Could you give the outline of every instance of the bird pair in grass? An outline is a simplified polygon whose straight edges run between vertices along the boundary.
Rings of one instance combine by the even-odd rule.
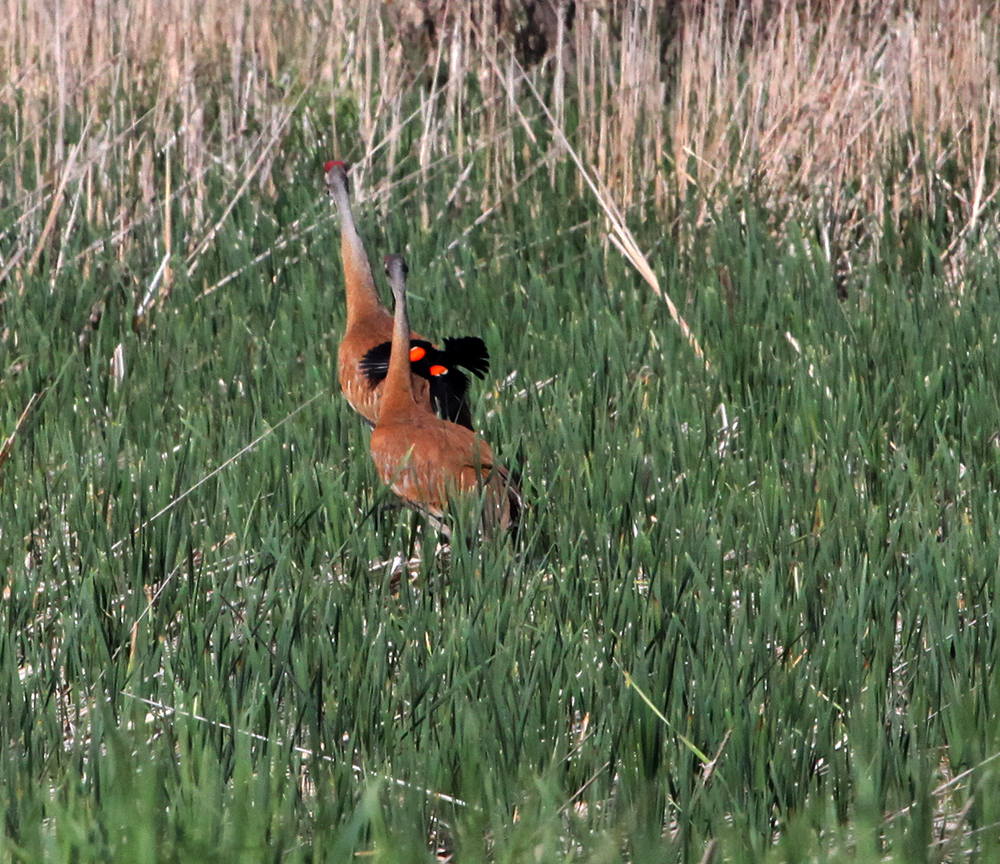
[[[473,430],[467,398],[469,379],[459,366],[482,378],[490,367],[486,345],[477,336],[446,339],[440,349],[410,330],[406,301],[407,266],[401,255],[387,255],[385,264],[395,303],[395,315],[381,304],[366,253],[352,214],[346,167],[337,160],[325,164],[326,189],[337,205],[341,221],[341,247],[347,302],[347,325],[338,353],[340,387],[351,406],[374,426],[369,448],[381,479],[404,501],[440,521],[451,504],[481,496],[484,529],[489,535],[515,526],[520,508],[520,493],[506,469],[495,461],[490,445]]]

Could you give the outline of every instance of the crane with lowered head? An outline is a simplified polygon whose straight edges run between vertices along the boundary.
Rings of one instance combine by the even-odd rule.
[[[386,268],[395,301],[395,308],[389,364],[384,382],[379,416],[370,440],[370,451],[381,479],[404,501],[440,520],[448,506],[458,498],[480,493],[484,494],[483,523],[487,535],[515,527],[520,513],[522,496],[506,469],[496,461],[488,443],[470,429],[432,414],[417,402],[410,372],[411,337],[406,302],[406,264],[401,255],[389,255],[386,259]]]

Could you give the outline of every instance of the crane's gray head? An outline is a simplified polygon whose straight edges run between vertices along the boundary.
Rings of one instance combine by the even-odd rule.
[[[325,187],[328,194],[333,195],[338,187],[342,187],[346,192],[349,191],[349,185],[346,166],[342,161],[332,160],[324,164],[325,178]]]
[[[406,281],[408,273],[408,268],[404,256],[397,254],[390,254],[385,257],[385,271],[387,275],[394,295],[397,299],[405,293]]]

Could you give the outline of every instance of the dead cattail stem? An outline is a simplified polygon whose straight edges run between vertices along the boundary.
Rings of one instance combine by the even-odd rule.
[[[93,115],[93,112],[86,125],[79,141],[70,152],[69,156],[60,173],[57,187],[52,197],[52,201],[46,221],[36,246],[27,265],[28,273],[33,273],[40,257],[55,227],[57,218],[62,202],[68,180],[75,169],[78,155],[83,148]]]
[[[857,235],[875,238],[888,208],[897,224],[909,213],[935,212],[947,187],[940,175],[947,163],[964,178],[961,197],[946,192],[956,231],[948,249],[956,250],[958,237],[978,222],[983,200],[1000,181],[978,156],[987,140],[995,147],[998,136],[995,107],[1000,90],[997,71],[998,21],[996,10],[969,0],[914,10],[910,4],[832,3],[820,8],[784,1],[765,22],[752,18],[752,4],[738,4],[736,17],[724,24],[724,0],[686,5],[681,52],[671,118],[675,170],[673,188],[676,201],[696,204],[697,223],[708,217],[708,203],[726,196],[731,189],[752,186],[772,212],[802,217],[821,212],[832,226],[831,252]],[[912,158],[900,165],[900,147],[909,147]],[[886,203],[884,191],[889,184],[897,197]]]
[[[169,143],[166,149],[163,205],[164,247],[164,263],[163,286],[160,292],[160,305],[164,304],[169,296],[173,286],[173,276],[169,261],[173,253],[171,208],[172,188],[172,171],[170,155],[171,149]]]
[[[946,212],[945,257],[960,262],[996,205],[998,128],[1000,17],[995,4],[964,0],[938,4],[783,0],[683,0],[674,4],[545,1],[526,16],[520,0],[471,0],[467,4],[330,0],[326,5],[266,0],[200,4],[187,0],[136,0],[129,4],[0,0],[0,60],[9,73],[0,88],[0,104],[10,112],[15,133],[5,139],[5,199],[14,205],[15,244],[29,247],[17,266],[36,270],[45,250],[64,235],[68,220],[107,228],[120,255],[136,227],[162,217],[157,236],[176,253],[167,206],[199,243],[212,234],[211,176],[220,169],[234,176],[261,156],[289,89],[330,92],[329,146],[358,164],[359,177],[374,176],[371,161],[382,147],[392,177],[411,139],[422,180],[430,183],[439,164],[469,166],[469,152],[486,146],[475,190],[484,213],[518,190],[509,183],[524,160],[519,141],[537,147],[539,127],[519,80],[524,68],[577,153],[621,207],[674,225],[683,248],[693,255],[696,233],[733,189],[752,189],[780,233],[787,218],[814,220],[830,256],[877,254],[880,226]],[[103,125],[66,174],[84,119],[96,109]],[[549,147],[551,183],[568,155],[558,135]],[[79,177],[86,188],[67,208],[65,183]],[[273,147],[254,171],[268,189]],[[576,172],[579,194],[591,194],[583,173]],[[165,155],[167,194],[157,195]],[[124,185],[138,173],[142,195]],[[56,251],[57,268],[74,258]],[[169,269],[161,283],[165,297],[171,284]]]
[[[0,470],[10,456],[17,438],[23,435],[28,426],[35,411],[41,403],[45,396],[47,391],[43,390],[32,395],[28,403],[22,412],[13,430],[0,447]],[[3,483],[3,477],[0,473],[0,487]]]
[[[197,266],[197,261],[200,255],[211,242],[218,231],[228,218],[236,204],[243,195],[266,161],[279,139],[294,111],[295,106],[302,98],[301,94],[296,101],[285,109],[282,114],[275,122],[269,138],[265,141],[261,151],[252,169],[247,173],[242,183],[225,208],[222,214],[205,235],[195,246],[187,257],[188,269],[188,276],[192,275]]]
[[[563,147],[573,160],[580,174],[596,198],[612,229],[609,237],[614,245],[632,264],[658,297],[664,300],[670,314],[695,354],[709,366],[699,342],[668,295],[662,291],[654,271],[640,249],[617,206],[604,186],[588,171],[580,157],[567,139],[563,131],[555,122],[554,117],[528,76],[520,69],[522,76],[552,127],[554,133]]]

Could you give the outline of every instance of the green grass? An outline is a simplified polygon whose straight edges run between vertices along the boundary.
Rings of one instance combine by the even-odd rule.
[[[176,256],[172,294],[134,330],[133,313],[162,259],[161,225],[138,230],[120,251],[83,225],[60,238],[61,270],[46,252],[36,272],[1,287],[0,434],[10,435],[33,393],[45,393],[0,471],[0,568],[3,578],[0,725],[0,858],[13,861],[344,861],[361,852],[381,861],[433,861],[438,842],[460,861],[699,861],[711,841],[723,861],[992,861],[998,850],[998,642],[1000,311],[998,258],[985,239],[959,291],[931,268],[932,246],[854,270],[841,303],[832,272],[806,233],[780,244],[751,211],[725,204],[696,254],[682,255],[653,218],[633,230],[705,348],[711,368],[699,364],[664,308],[602,236],[599,208],[588,198],[559,199],[541,174],[447,254],[480,213],[445,204],[458,173],[444,163],[424,188],[400,175],[395,208],[358,208],[373,263],[392,250],[409,256],[414,324],[430,336],[483,334],[493,359],[491,380],[474,386],[477,426],[522,477],[529,506],[519,543],[455,544],[446,557],[408,511],[392,509],[367,455],[367,431],[336,391],[335,352],[344,317],[337,223],[321,191],[322,150],[315,146],[286,157],[277,199],[253,188],[234,208],[190,274]],[[231,194],[221,173],[206,179],[218,219]],[[119,345],[127,371],[117,387],[109,369]],[[421,559],[398,586],[398,556]],[[421,197],[435,217],[428,232],[418,229]],[[85,265],[75,256],[96,240],[107,245]],[[573,190],[572,166],[560,166],[557,187]],[[732,307],[718,281],[723,267],[733,279]],[[178,207],[173,236],[190,230]]]

